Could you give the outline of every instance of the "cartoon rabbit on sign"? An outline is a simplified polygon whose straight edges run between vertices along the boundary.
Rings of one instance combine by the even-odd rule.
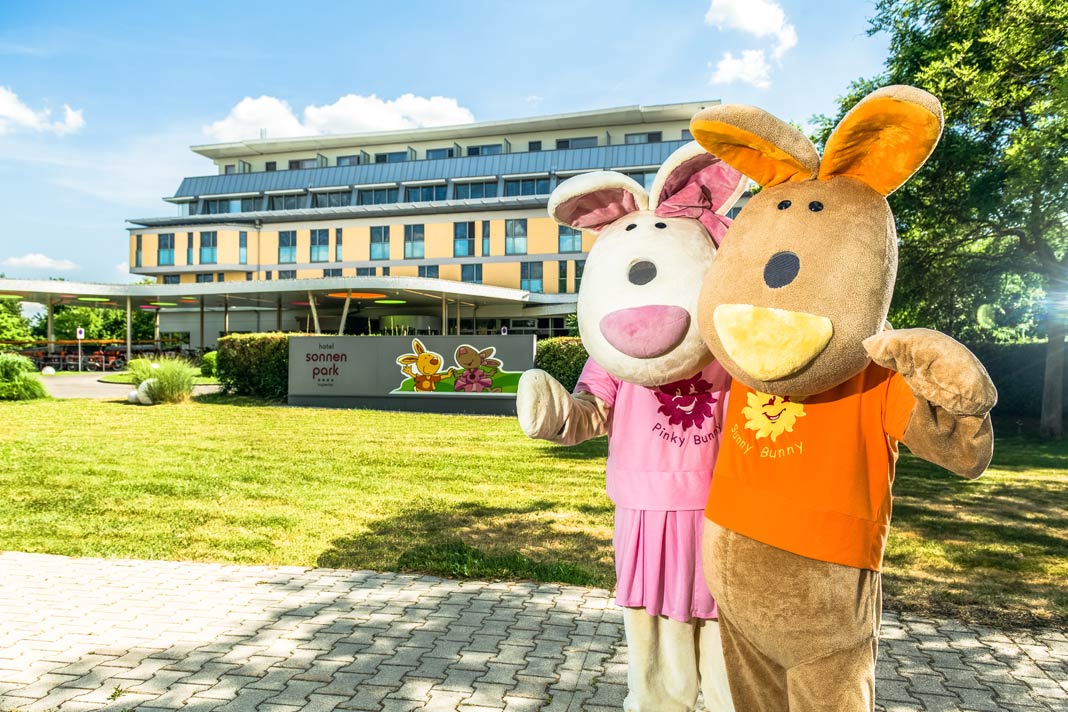
[[[658,171],[650,193],[632,179],[616,172],[595,172],[566,180],[550,195],[549,213],[562,225],[598,233],[587,260],[578,301],[578,321],[581,338],[590,355],[572,395],[543,370],[527,371],[520,380],[517,401],[520,424],[527,436],[569,445],[608,433],[607,492],[616,506],[614,541],[618,604],[623,607],[629,654],[627,711],[693,711],[701,693],[709,711],[733,710],[722,657],[716,605],[704,583],[700,555],[704,506],[717,453],[730,377],[699,338],[696,309],[700,286],[730,221],[724,218],[747,184],[742,174],[691,143],[675,151]]]
[[[412,344],[413,353],[405,354],[396,359],[396,363],[402,366],[401,371],[407,376],[413,379],[415,392],[432,392],[439,382],[454,375],[455,369],[450,368],[444,372],[438,373],[445,362],[441,355],[427,350],[423,344],[417,339],[413,339]]]

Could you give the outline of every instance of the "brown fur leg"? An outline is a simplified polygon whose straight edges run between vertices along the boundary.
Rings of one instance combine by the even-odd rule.
[[[735,710],[749,712],[790,712],[787,700],[787,677],[784,669],[762,653],[739,633],[721,612],[719,622],[728,677]]]
[[[873,712],[875,702],[875,662],[877,650],[877,638],[851,648],[845,649],[787,670],[787,681],[790,712]]]

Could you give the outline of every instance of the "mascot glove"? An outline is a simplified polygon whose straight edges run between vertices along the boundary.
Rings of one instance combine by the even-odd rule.
[[[517,413],[521,429],[528,437],[545,440],[564,445],[572,445],[607,433],[607,406],[599,399],[585,392],[573,397],[556,379],[542,370],[534,369],[525,372],[520,379],[517,391]]]

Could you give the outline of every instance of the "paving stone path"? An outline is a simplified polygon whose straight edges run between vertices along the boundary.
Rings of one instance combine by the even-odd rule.
[[[186,710],[190,712],[328,712],[335,710],[498,712],[602,712],[621,709],[626,689],[626,653],[621,616],[607,591],[568,586],[454,581],[431,577],[359,571],[72,558],[0,552],[0,710]],[[881,709],[894,712],[955,710],[1041,712],[1068,710],[1068,635],[1054,631],[1024,635],[888,613],[885,617],[877,686]]]

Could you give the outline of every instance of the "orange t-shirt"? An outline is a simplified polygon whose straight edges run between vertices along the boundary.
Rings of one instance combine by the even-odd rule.
[[[706,516],[721,526],[769,545],[810,558],[879,572],[891,516],[891,493],[898,443],[903,435],[916,399],[900,374],[871,363],[864,371],[826,392],[802,398],[776,397],[754,391],[735,379],[730,394],[720,450],[706,508]]]

